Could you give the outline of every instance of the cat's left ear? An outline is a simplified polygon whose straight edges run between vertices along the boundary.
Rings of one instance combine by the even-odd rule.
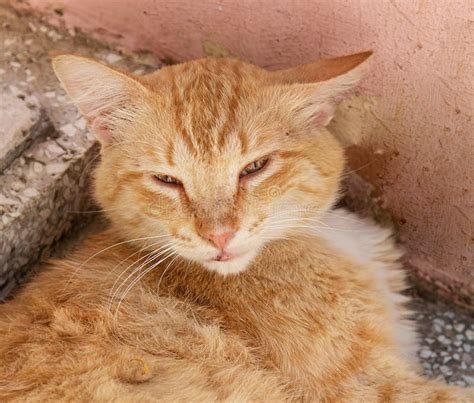
[[[84,116],[90,129],[103,145],[109,144],[116,140],[124,126],[135,118],[141,104],[140,100],[146,95],[147,90],[142,84],[129,75],[111,68],[103,64],[81,56],[64,54],[53,57],[53,69],[68,94]]]
[[[326,126],[334,116],[337,104],[355,87],[368,71],[372,50],[362,53],[331,59],[325,59],[293,68],[270,73],[270,78],[272,85],[277,84],[280,93],[291,102],[291,107],[303,120],[308,121],[317,126]]]

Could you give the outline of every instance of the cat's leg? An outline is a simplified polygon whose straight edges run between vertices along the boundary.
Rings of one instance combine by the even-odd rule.
[[[395,245],[391,231],[380,227],[370,220],[361,218],[345,209],[337,209],[327,212],[321,219],[322,224],[318,226],[316,234],[326,239],[334,248],[360,265],[368,266],[373,271],[384,298],[381,302],[387,306],[388,313],[393,323],[393,333],[404,357],[412,363],[416,363],[416,353],[418,349],[418,342],[414,324],[410,318],[412,313],[406,306],[409,298],[401,293],[407,286],[405,273],[399,261],[402,254],[401,250]]]
[[[394,403],[466,403],[474,401],[474,388],[462,388],[446,385],[439,382],[421,377],[395,355],[382,348],[376,347],[369,352],[367,360],[369,364],[362,367],[352,376],[345,380],[336,388],[330,390],[323,400],[341,403],[363,403],[367,402]]]

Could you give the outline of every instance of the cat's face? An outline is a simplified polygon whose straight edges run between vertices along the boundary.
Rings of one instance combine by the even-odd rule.
[[[137,246],[156,250],[152,263],[177,255],[198,262],[209,269],[225,274],[236,273],[247,268],[261,248],[272,239],[285,239],[302,232],[309,226],[317,226],[317,217],[334,202],[344,161],[342,150],[338,143],[324,127],[332,117],[335,98],[355,84],[360,73],[353,69],[370,55],[366,54],[350,61],[336,79],[317,83],[305,83],[319,77],[330,78],[332,73],[324,71],[324,64],[311,76],[308,66],[284,72],[272,73],[237,60],[221,59],[207,59],[164,68],[149,76],[138,78],[119,73],[89,60],[72,56],[58,56],[55,61],[55,70],[73,99],[87,118],[90,127],[102,143],[102,160],[96,172],[95,193],[97,199],[119,231],[128,238],[137,240]]]

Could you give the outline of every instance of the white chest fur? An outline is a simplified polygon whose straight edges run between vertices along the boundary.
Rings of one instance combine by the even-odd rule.
[[[400,347],[403,355],[411,361],[415,360],[417,348],[417,336],[413,325],[406,317],[411,313],[404,305],[409,298],[399,293],[400,283],[404,281],[404,275],[401,271],[401,266],[398,261],[402,254],[392,241],[390,231],[379,227],[369,220],[360,218],[344,209],[336,209],[326,213],[319,219],[320,224],[314,226],[314,234],[328,241],[333,247],[358,264],[371,268],[377,277],[377,282],[385,301],[380,301],[387,305],[389,314],[393,322],[394,336]]]

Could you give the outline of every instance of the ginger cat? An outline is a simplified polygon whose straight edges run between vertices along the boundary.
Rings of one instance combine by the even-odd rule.
[[[54,58],[53,67],[68,93],[83,113],[102,146],[102,159],[95,173],[95,196],[110,221],[110,229],[89,239],[67,259],[50,261],[45,269],[20,290],[13,300],[0,307],[0,401],[167,401],[430,402],[474,402],[472,390],[451,387],[420,377],[415,360],[416,340],[401,291],[406,285],[390,233],[345,211],[332,208],[338,196],[338,187],[344,164],[343,148],[325,127],[334,115],[336,102],[356,85],[366,70],[370,51],[275,72],[270,72],[234,59],[205,59],[168,67],[143,77],[135,77],[79,56],[61,55]]]

